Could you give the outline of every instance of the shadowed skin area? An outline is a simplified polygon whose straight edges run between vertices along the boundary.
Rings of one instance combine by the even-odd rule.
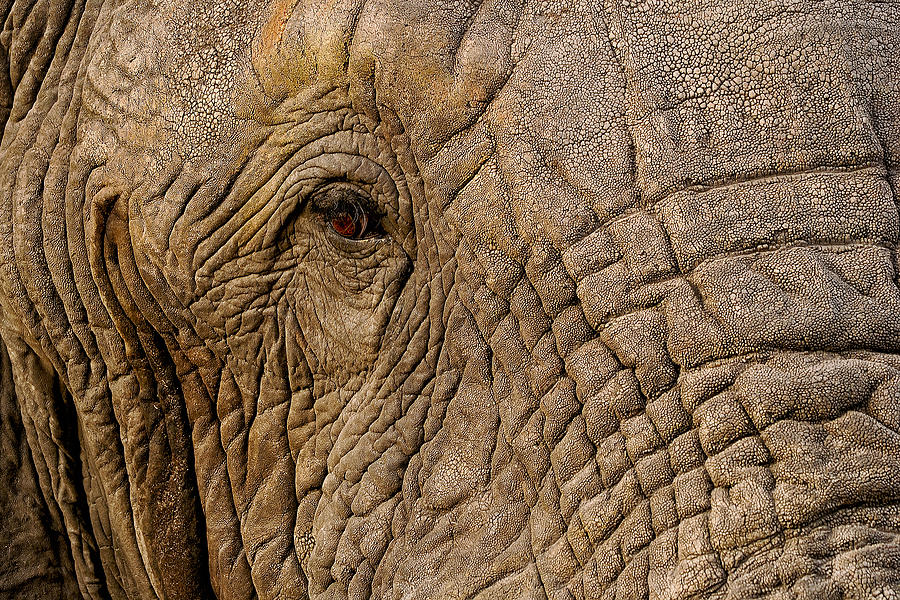
[[[218,599],[890,599],[900,592],[900,297],[897,257],[900,166],[900,5],[890,2],[688,0],[516,1],[210,1],[6,0],[0,46],[0,496],[0,598]]]

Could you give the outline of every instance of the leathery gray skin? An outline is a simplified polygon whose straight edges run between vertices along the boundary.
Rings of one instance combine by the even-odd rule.
[[[0,146],[0,294],[3,348],[0,364],[0,596],[7,598],[325,599],[550,598],[555,599],[894,598],[900,589],[900,296],[897,277],[900,122],[900,5],[884,2],[690,0],[403,2],[6,0],[0,46],[3,134]],[[354,198],[381,223],[369,237],[348,241],[329,224],[328,193]]]

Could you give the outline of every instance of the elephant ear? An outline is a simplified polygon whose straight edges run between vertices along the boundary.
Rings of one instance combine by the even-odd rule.
[[[88,507],[78,442],[79,430],[72,400],[54,370],[23,344],[14,342],[12,350],[0,339],[0,516],[0,548],[5,549],[0,565],[0,598],[25,599],[99,597],[89,582],[102,581],[102,575],[97,573],[97,544],[89,524]]]

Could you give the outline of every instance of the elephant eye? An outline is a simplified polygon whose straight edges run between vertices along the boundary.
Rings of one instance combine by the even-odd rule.
[[[329,187],[315,194],[312,200],[313,206],[318,213],[324,225],[342,238],[349,240],[360,240],[376,237],[383,235],[381,228],[381,216],[371,207],[372,201],[365,192],[352,186],[338,184]]]
[[[360,239],[371,236],[370,223],[376,221],[375,217],[356,201],[345,201],[336,207],[332,212],[330,216],[330,226],[339,236],[349,239]]]

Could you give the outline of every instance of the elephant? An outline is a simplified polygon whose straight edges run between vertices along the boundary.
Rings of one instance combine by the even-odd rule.
[[[900,158],[900,3],[868,0],[484,0],[4,0],[0,52],[0,412],[0,598],[281,599],[890,599],[900,594],[900,291],[898,281]]]

